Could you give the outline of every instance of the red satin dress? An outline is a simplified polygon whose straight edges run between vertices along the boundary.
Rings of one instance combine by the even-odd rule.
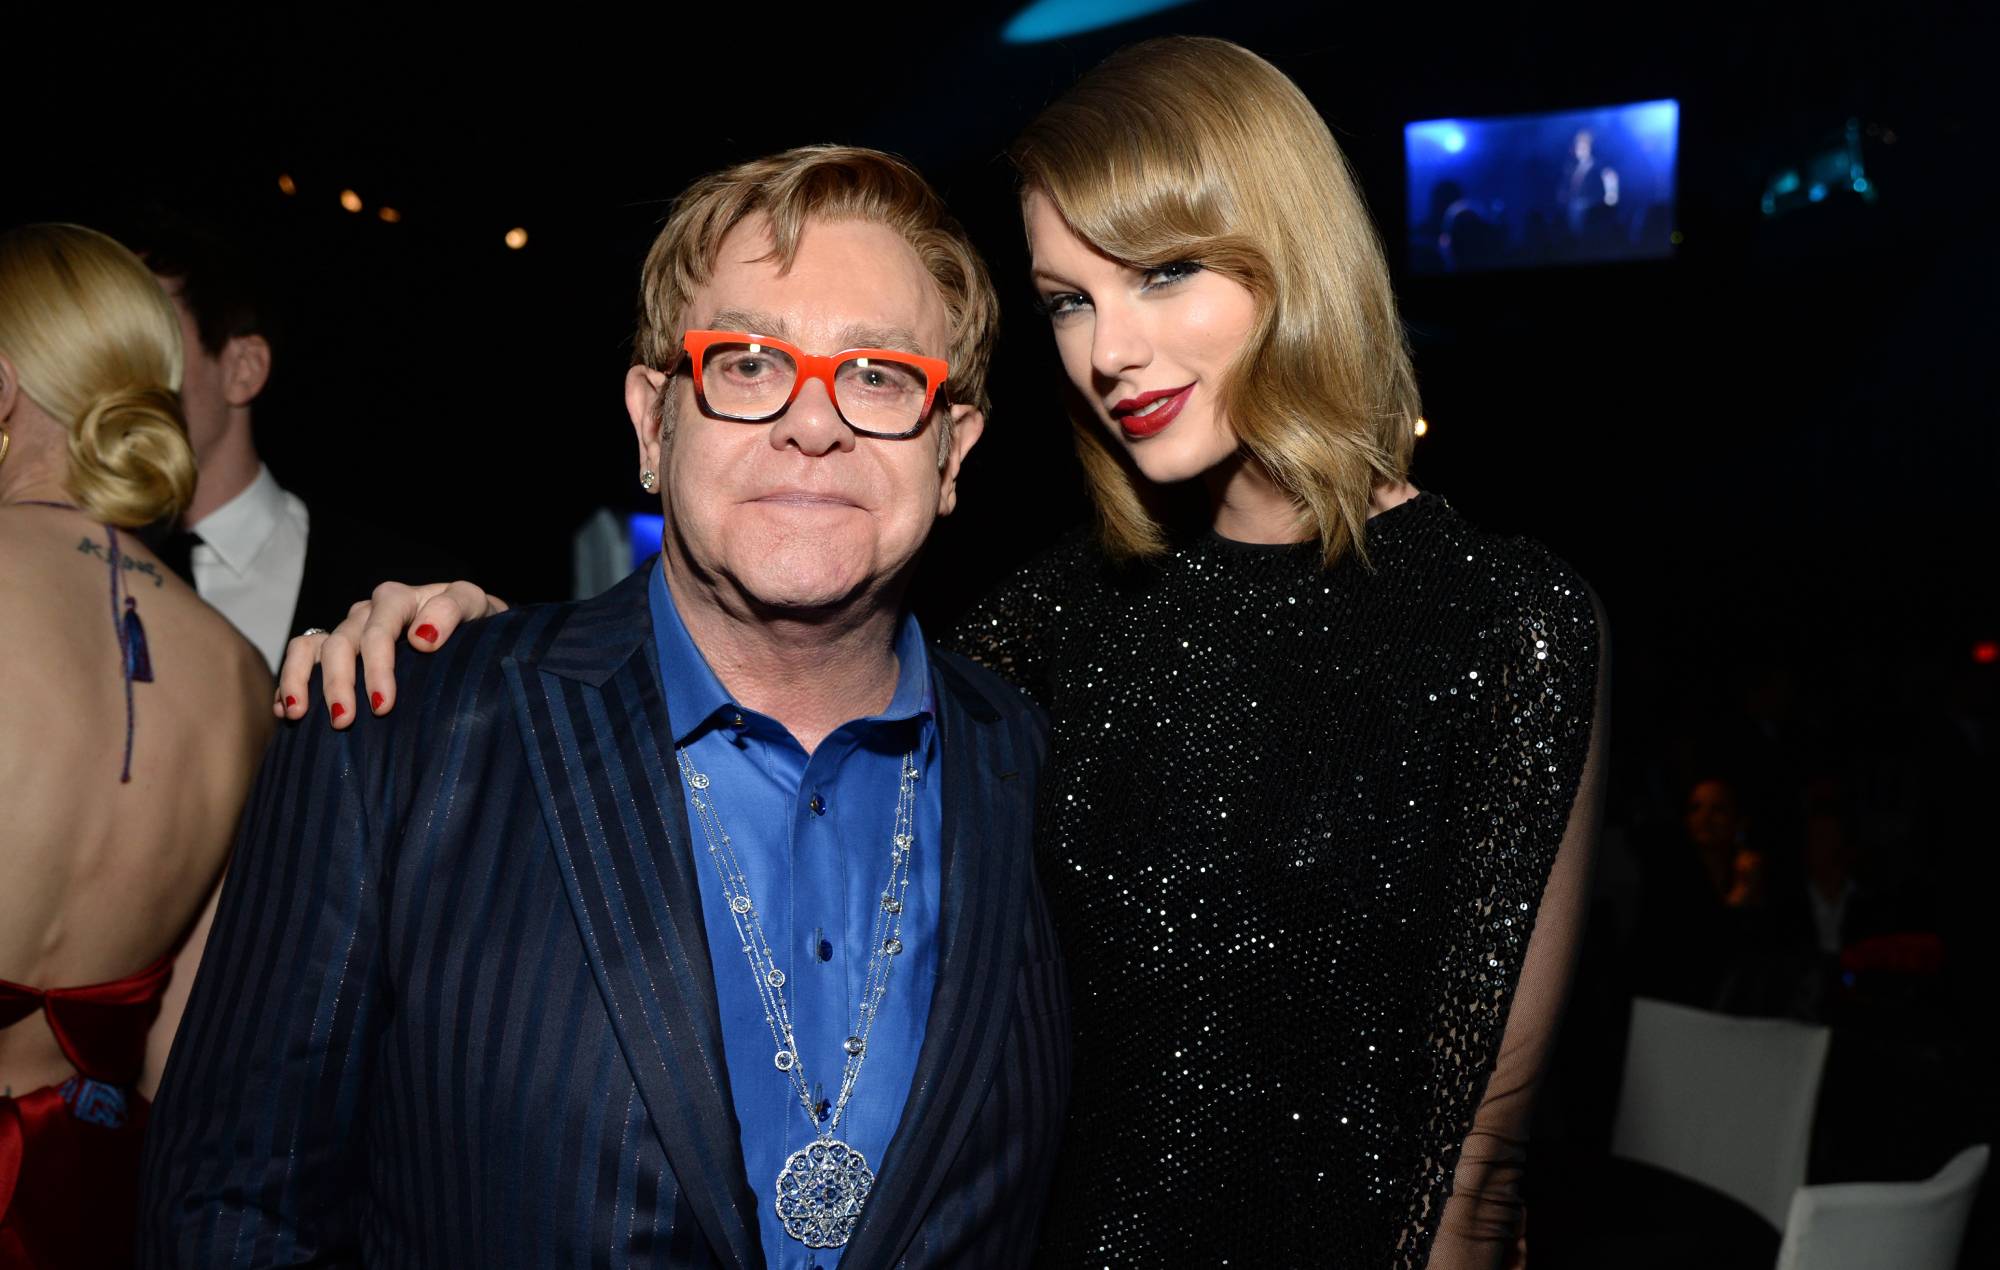
[[[51,1270],[56,1267],[129,1267],[133,1261],[139,1168],[149,1105],[134,1089],[143,1065],[147,1036],[172,972],[171,959],[166,959],[119,981],[84,987],[43,990],[0,980],[0,1030],[41,1012],[77,1075],[62,1084],[0,1099],[0,1270]]]

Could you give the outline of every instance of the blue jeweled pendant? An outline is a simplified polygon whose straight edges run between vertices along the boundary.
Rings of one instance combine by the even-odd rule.
[[[777,1179],[775,1206],[788,1235],[812,1249],[843,1247],[849,1240],[876,1179],[861,1152],[836,1139],[823,1138],[791,1154]]]

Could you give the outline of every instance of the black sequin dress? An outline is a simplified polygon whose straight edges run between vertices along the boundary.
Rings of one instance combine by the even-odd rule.
[[[1441,498],[1426,493],[1369,521],[1367,566],[1351,557],[1323,571],[1316,544],[1264,548],[1209,537],[1152,564],[1115,569],[1080,535],[1025,569],[966,618],[954,641],[1048,705],[1057,725],[1039,832],[1038,864],[1074,976],[1076,1079],[1063,1159],[1043,1233],[1043,1263],[1053,1266],[1423,1266],[1459,1206],[1465,1247],[1493,1247],[1509,1238],[1504,1178],[1481,1173],[1502,1214],[1481,1213],[1459,1157],[1506,1160],[1524,1135],[1525,1101],[1559,1007],[1570,939],[1554,916],[1527,958],[1540,910],[1581,906],[1582,831],[1550,884],[1591,751],[1600,627],[1586,584],[1540,546],[1474,530]],[[1468,1195],[1447,1206],[1456,1171]]]

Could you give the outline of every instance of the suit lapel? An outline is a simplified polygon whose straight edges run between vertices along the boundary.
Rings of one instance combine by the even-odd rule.
[[[508,677],[539,800],[591,967],[632,1074],[683,1193],[720,1260],[746,1270],[763,1264],[754,1197],[747,1180],[725,1065],[714,982],[682,798],[675,780],[671,729],[656,665],[646,587],[650,565],[597,600],[579,606],[541,655],[508,664]]]
[[[986,1095],[1008,1034],[1032,880],[1032,862],[1026,849],[1033,823],[1033,787],[1027,780],[1003,780],[1026,766],[1025,755],[1014,753],[1008,729],[939,657],[933,659],[943,772],[940,954],[932,1004],[908,1102],[842,1265],[856,1269],[893,1265],[913,1238]]]

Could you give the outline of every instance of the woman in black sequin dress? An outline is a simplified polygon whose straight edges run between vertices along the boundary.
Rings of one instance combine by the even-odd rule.
[[[1039,1260],[1048,1266],[1493,1266],[1514,1247],[1527,1108],[1559,1011],[1579,926],[1599,768],[1601,623],[1585,583],[1537,544],[1482,533],[1406,480],[1419,404],[1381,250],[1331,133],[1297,88],[1260,58],[1222,41],[1177,38],[1123,50],[1041,115],[1015,148],[1036,279],[1068,375],[1078,451],[1092,484],[1100,524],[1026,568],[969,616],[954,640],[1045,703],[1056,722],[1038,857],[1074,978],[1075,1096]],[[1174,520],[1177,492],[1194,494],[1192,525]]]
[[[1099,513],[1098,533],[1068,541],[987,599],[957,632],[958,645],[1007,674],[1052,710],[1056,739],[1041,811],[1039,863],[1074,976],[1076,1091],[1041,1257],[1048,1266],[1499,1265],[1513,1244],[1527,1106],[1559,1009],[1578,928],[1593,797],[1601,631],[1586,584],[1538,545],[1482,533],[1405,479],[1419,405],[1382,253],[1331,133],[1296,87],[1260,58],[1219,40],[1175,39],[1128,48],[1081,80],[1016,143],[1035,283],[1068,374],[1077,444]],[[1175,489],[1202,493],[1192,529],[1171,522]]]

